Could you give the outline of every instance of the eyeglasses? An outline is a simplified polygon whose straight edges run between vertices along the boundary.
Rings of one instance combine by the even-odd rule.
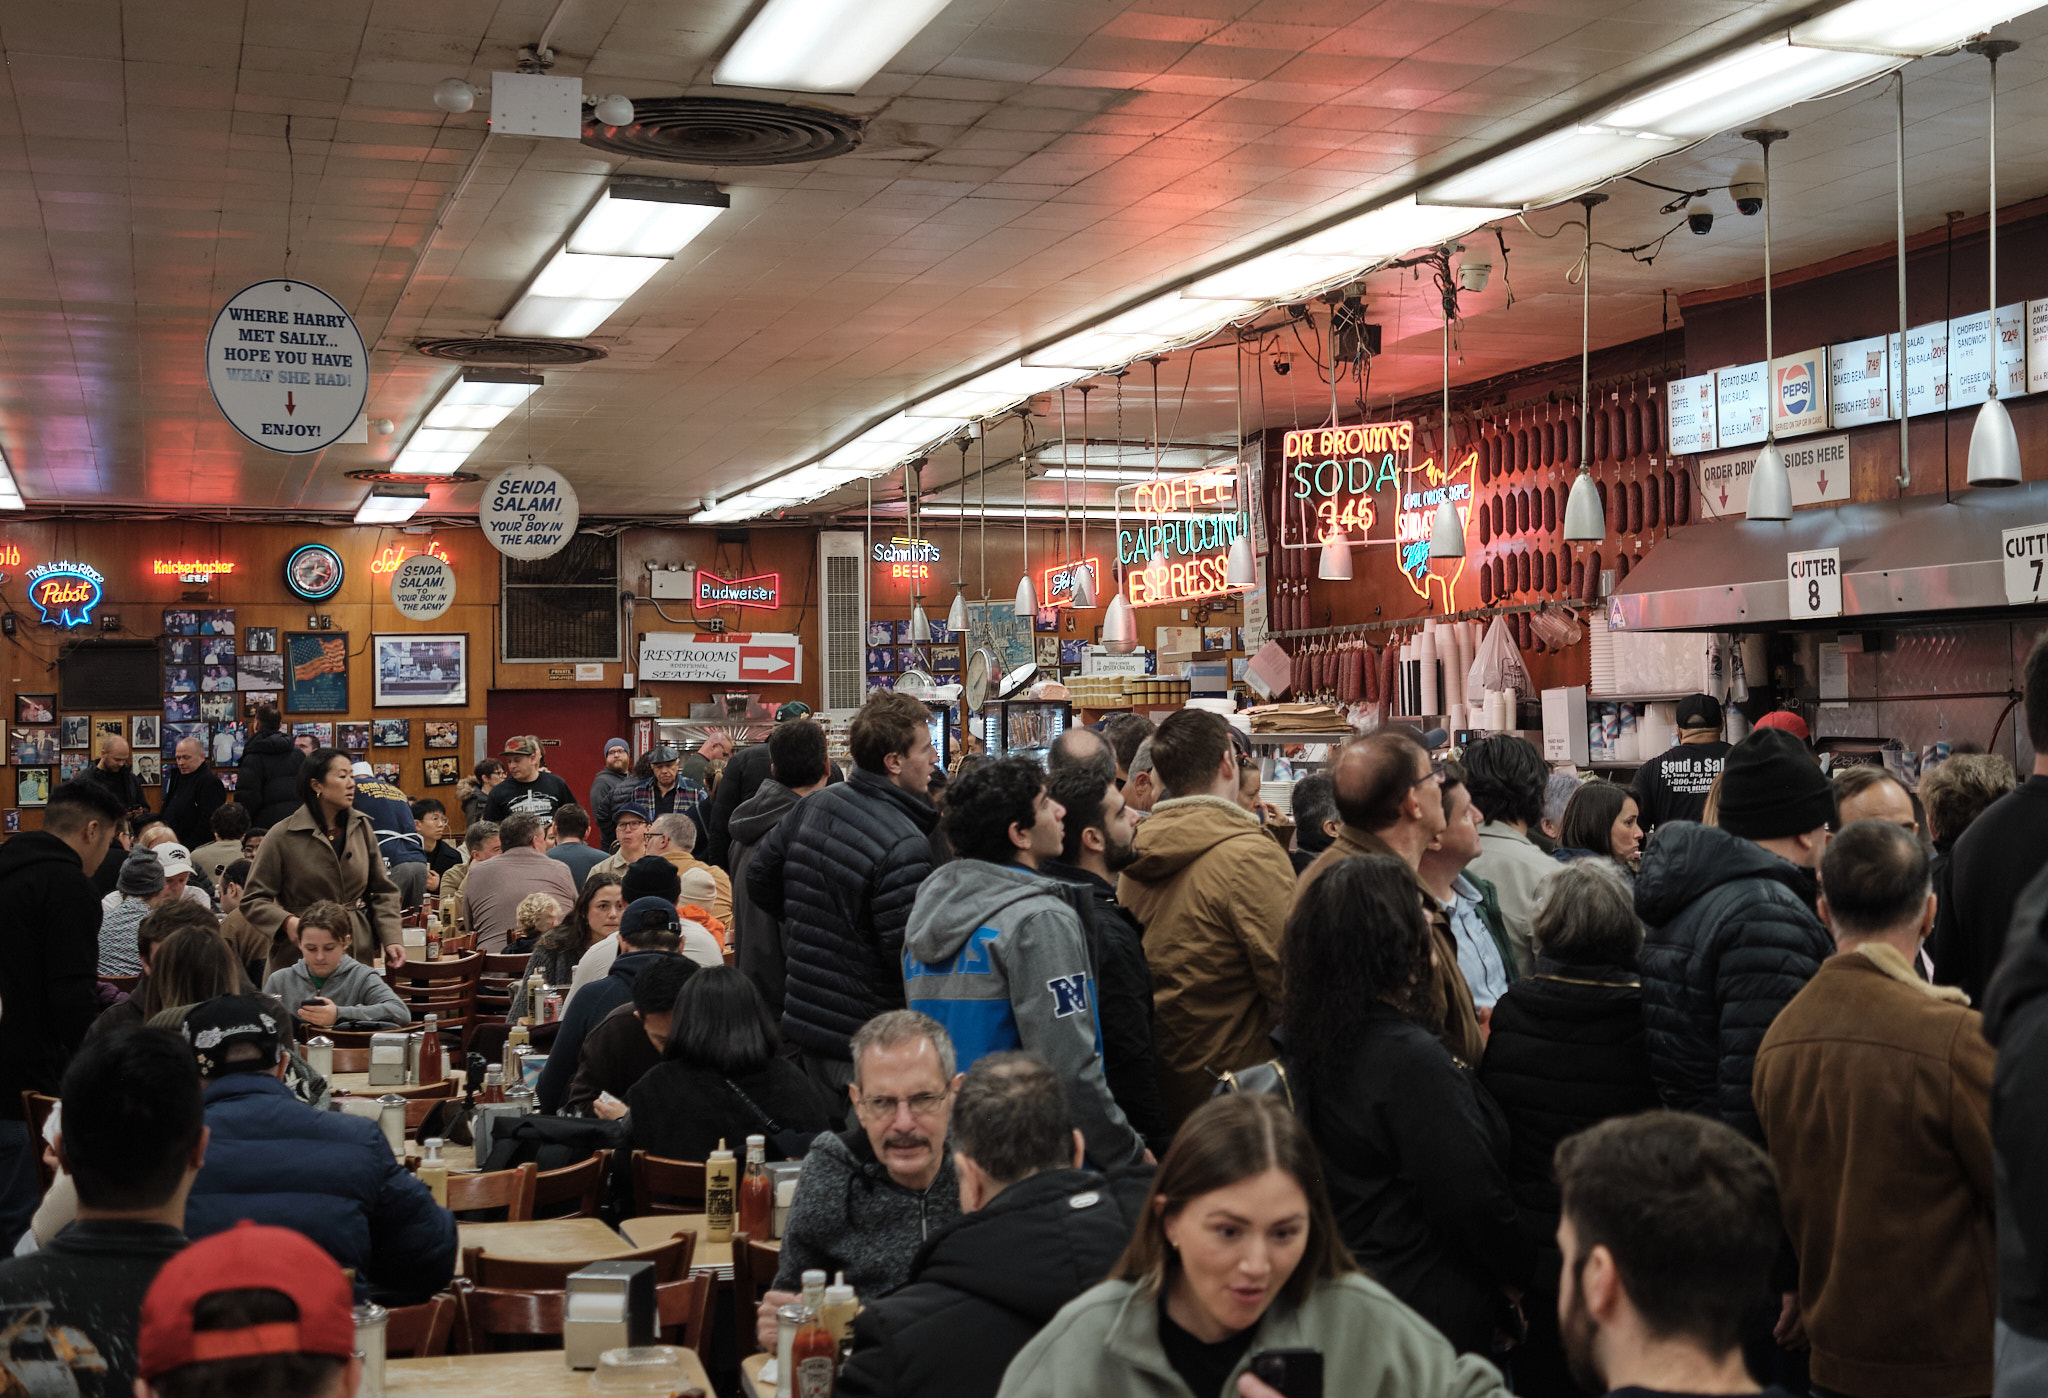
[[[1447,759],[1432,759],[1429,771],[1409,785],[1411,790],[1433,780],[1441,781],[1447,766]]]
[[[950,1093],[946,1092],[933,1093],[925,1092],[902,1098],[884,1096],[864,1097],[857,1100],[856,1110],[863,1118],[874,1121],[885,1120],[895,1116],[900,1106],[907,1106],[913,1115],[919,1117],[930,1117],[941,1111]]]

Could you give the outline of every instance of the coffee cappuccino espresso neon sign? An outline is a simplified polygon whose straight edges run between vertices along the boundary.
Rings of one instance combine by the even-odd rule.
[[[1243,508],[1237,469],[1234,465],[1119,488],[1118,494],[1131,490],[1138,517],[1119,521],[1118,561],[1126,567],[1124,586],[1132,606],[1166,605],[1249,590],[1249,585],[1232,588],[1227,581],[1229,546],[1249,527],[1249,513]]]

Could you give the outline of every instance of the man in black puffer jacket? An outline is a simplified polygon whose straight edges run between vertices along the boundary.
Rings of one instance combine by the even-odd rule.
[[[1080,1169],[1082,1146],[1061,1080],[1047,1065],[1026,1052],[984,1056],[966,1074],[953,1108],[952,1135],[962,1217],[925,1243],[912,1263],[909,1283],[882,1299],[869,1301],[854,1323],[854,1350],[834,1388],[844,1398],[891,1394],[898,1398],[994,1398],[1011,1360],[1064,1305],[1103,1279],[1124,1250],[1141,1214],[1153,1169],[1138,1165],[1104,1176]]]
[[[814,1079],[837,1094],[854,1080],[848,1041],[857,1029],[878,1014],[905,1006],[901,955],[904,932],[918,889],[933,867],[929,836],[938,818],[926,795],[935,758],[926,707],[908,695],[883,692],[870,697],[856,716],[849,739],[856,770],[848,781],[804,799],[760,842],[747,873],[747,887],[754,905],[782,922],[786,975],[782,1033],[801,1050],[803,1065]]]
[[[1800,742],[1779,729],[1760,729],[1729,753],[1722,775],[1717,828],[1677,820],[1659,828],[1634,886],[1637,912],[1650,929],[1642,952],[1643,1018],[1653,1074],[1665,1106],[1718,1117],[1754,1141],[1763,1140],[1751,1093],[1755,1055],[1773,1020],[1833,952],[1833,942],[1813,911],[1819,888],[1813,871],[1826,845],[1834,808],[1833,788]]]
[[[255,711],[256,732],[248,741],[238,771],[235,801],[250,808],[255,826],[266,828],[281,822],[302,806],[296,779],[305,759],[282,728],[281,716],[275,706],[263,705]]]
[[[826,734],[821,726],[805,717],[779,723],[761,748],[769,753],[771,775],[762,780],[753,794],[733,810],[727,823],[733,891],[733,924],[731,930],[736,965],[756,987],[775,1022],[779,1022],[784,1008],[785,964],[780,919],[755,906],[745,880],[758,847],[800,800],[824,788],[829,772]],[[718,793],[733,780],[730,765]]]
[[[2018,1394],[2048,1391],[2048,1234],[2048,1114],[2040,1109],[2048,1088],[2048,871],[2035,876],[2016,899],[2008,938],[1987,994],[1981,1033],[1998,1050],[1991,1109],[1996,1171],[1996,1215],[1998,1271],[1997,1392]]]

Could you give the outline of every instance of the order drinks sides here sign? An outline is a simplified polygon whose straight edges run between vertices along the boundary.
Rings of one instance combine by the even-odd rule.
[[[707,683],[801,683],[803,651],[799,637],[790,633],[696,634],[651,631],[641,637],[637,679],[642,682],[657,681]]]
[[[365,346],[351,315],[329,295],[305,282],[279,279],[255,283],[234,295],[218,314],[209,336],[206,354],[207,380],[221,412],[239,433],[256,444],[286,454],[310,454],[349,437],[363,413],[368,379]]]

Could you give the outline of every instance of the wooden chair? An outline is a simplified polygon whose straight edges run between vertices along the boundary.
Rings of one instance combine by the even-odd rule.
[[[514,978],[525,976],[530,953],[485,953],[481,971],[481,975]]]
[[[780,1250],[774,1243],[757,1241],[744,1232],[736,1232],[732,1237],[734,1314],[737,1354],[741,1359],[761,1350],[757,1339],[756,1316],[761,1294],[770,1289],[780,1266]]]
[[[402,993],[406,985],[428,984],[451,981],[473,981],[483,968],[484,960],[478,953],[450,957],[445,956],[433,961],[408,959],[405,965],[395,970],[386,970],[386,980]]]
[[[342,1046],[337,1044],[333,1050],[333,1069],[336,1074],[349,1073],[368,1073],[370,1060],[370,1051],[368,1047]]]
[[[447,1354],[459,1307],[456,1295],[444,1291],[417,1305],[389,1308],[384,1347],[388,1358],[420,1358],[439,1357]]]
[[[499,1339],[560,1336],[564,1327],[567,1292],[563,1289],[520,1289],[467,1286],[459,1292],[467,1347],[474,1354],[493,1353]],[[712,1278],[706,1275],[656,1285],[657,1323],[663,1342],[701,1351],[707,1320]]]
[[[691,1213],[701,1210],[704,1193],[704,1163],[663,1158],[638,1150],[631,1153],[630,1164],[635,1215]]]
[[[496,1257],[480,1250],[464,1258],[473,1265],[470,1274],[479,1287],[523,1291],[561,1290],[568,1276],[594,1260],[617,1261],[650,1261],[655,1264],[657,1283],[679,1280],[690,1274],[696,1242],[695,1233],[684,1233],[652,1248],[595,1259],[567,1261],[530,1261]]]
[[[598,1217],[603,1203],[612,1152],[601,1149],[581,1163],[538,1174],[531,1217],[542,1218],[569,1218]],[[570,1200],[577,1200],[577,1208],[567,1213],[551,1211],[548,1206]]]
[[[506,1170],[471,1173],[451,1174],[448,1181],[448,1208],[455,1213],[498,1208],[507,1209],[507,1221],[522,1222],[531,1219],[538,1173],[537,1166],[529,1162]],[[465,1275],[471,1274],[465,1266]]]
[[[451,1079],[445,1079],[441,1082],[410,1090],[407,1096],[405,1111],[406,1130],[409,1137],[414,1134],[425,1120],[455,1095],[455,1082]]]
[[[656,1289],[657,1323],[663,1342],[702,1352],[705,1346],[710,1300],[714,1279],[707,1273],[668,1283],[658,1283]]]
[[[29,1129],[30,1147],[34,1154],[41,1193],[47,1193],[55,1180],[55,1172],[43,1159],[45,1125],[58,1104],[60,1099],[24,1089],[21,1094],[24,1111],[24,1119]]]

